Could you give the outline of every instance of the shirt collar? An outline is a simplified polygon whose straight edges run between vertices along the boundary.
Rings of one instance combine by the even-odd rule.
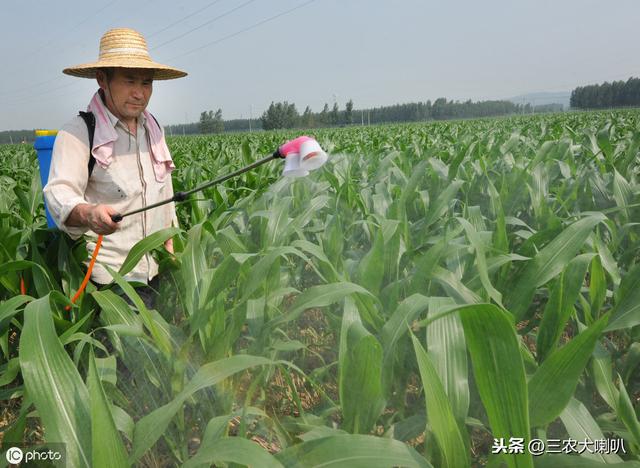
[[[110,122],[114,128],[115,128],[118,123],[120,120],[110,111],[106,105],[104,107]],[[139,128],[140,126],[144,127],[146,124],[146,118],[144,114],[145,113],[141,113],[138,119],[138,124]],[[121,125],[126,129],[127,127],[125,123],[121,122]]]
[[[105,104],[104,108],[109,119],[109,120],[114,128],[115,127],[119,120],[108,108]]]

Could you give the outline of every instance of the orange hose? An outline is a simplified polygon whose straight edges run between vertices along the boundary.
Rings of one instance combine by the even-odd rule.
[[[103,238],[103,235],[99,235],[96,244],[90,263],[88,267],[87,272],[79,288],[71,300],[72,304],[75,304],[76,301],[80,296],[84,290],[90,278]],[[71,306],[66,306],[64,310],[69,311],[71,308]]]

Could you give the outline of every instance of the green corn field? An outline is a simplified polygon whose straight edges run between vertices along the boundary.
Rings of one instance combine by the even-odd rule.
[[[55,230],[47,230],[35,151],[28,145],[0,146],[0,427],[3,452],[15,444],[64,443],[68,467],[162,466],[343,467],[557,467],[640,466],[640,111],[628,110],[318,130],[314,135],[331,157],[326,165],[302,179],[282,178],[279,164],[265,165],[177,204],[180,226],[153,234],[135,246],[111,286],[98,290],[91,285],[70,311],[64,310],[83,279],[87,257],[85,240],[73,241]],[[185,190],[262,158],[297,133],[263,132],[169,139],[175,163],[174,190]],[[124,275],[149,251],[161,261],[159,310],[148,310]],[[161,245],[173,236],[176,255],[168,254]]]

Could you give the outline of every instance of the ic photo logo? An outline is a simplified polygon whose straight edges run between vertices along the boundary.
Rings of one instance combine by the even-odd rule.
[[[16,447],[10,447],[6,453],[6,459],[8,463],[17,465],[18,464],[22,462],[24,456],[23,452],[20,448]]]
[[[24,464],[21,466],[33,466],[32,463],[45,462],[50,462],[58,466],[60,465],[65,466],[65,456],[66,452],[63,444],[59,444],[51,443],[52,444],[39,445],[35,447],[11,447],[6,451],[5,455],[7,462],[11,465],[17,465]]]

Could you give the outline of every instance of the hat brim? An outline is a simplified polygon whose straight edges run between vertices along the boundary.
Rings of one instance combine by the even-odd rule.
[[[147,69],[154,71],[154,80],[166,80],[175,79],[187,76],[187,73],[178,69],[162,64],[153,61],[136,59],[128,60],[119,57],[114,61],[106,60],[78,65],[64,69],[63,73],[72,76],[84,78],[95,78],[97,69],[110,68],[124,68]]]

